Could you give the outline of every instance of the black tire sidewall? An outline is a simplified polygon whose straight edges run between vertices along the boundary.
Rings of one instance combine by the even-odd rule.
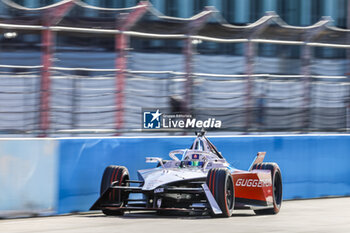
[[[282,183],[282,179],[280,170],[278,166],[274,166],[272,183],[273,191],[273,198],[274,212],[275,214],[279,212],[282,204],[283,194],[282,189],[283,191]],[[280,178],[281,183],[279,184],[281,190],[280,191],[281,193],[279,194],[281,199],[280,203],[278,204],[277,202],[277,198],[274,191],[275,187],[274,186],[275,184],[276,177],[277,175],[281,177]],[[276,188],[280,188],[278,187],[276,187]]]
[[[228,169],[220,168],[216,168],[209,170],[207,178],[207,184],[215,199],[220,208],[223,213],[220,217],[230,217],[232,214],[234,207],[234,189],[233,180],[231,175]],[[231,203],[232,203],[232,208],[230,209],[227,205],[226,192],[228,188],[227,185],[228,179],[230,179],[232,183],[232,187],[233,191]],[[217,216],[212,214],[213,217]]]
[[[273,208],[271,209],[256,210],[255,213],[260,214],[277,214],[280,210],[282,204],[283,196],[283,192],[282,177],[281,172],[279,166],[275,163],[257,163],[259,164],[255,164],[252,169],[259,170],[270,170],[271,174],[272,181],[273,201]],[[280,202],[280,204],[277,203],[277,198],[275,195],[274,188],[275,183],[276,175],[279,175],[280,177],[280,183],[278,184],[280,187],[280,194],[279,194],[281,199]]]
[[[101,195],[108,189],[113,182],[118,181],[122,181],[117,185],[126,185],[128,186],[129,185],[122,182],[129,178],[129,173],[127,168],[123,166],[109,165],[111,166],[106,167],[106,168],[102,177],[100,192]],[[115,199],[119,199],[123,194],[119,191],[120,192],[116,191],[114,193],[116,197]]]

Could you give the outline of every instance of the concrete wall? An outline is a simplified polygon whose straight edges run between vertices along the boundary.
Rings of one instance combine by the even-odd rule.
[[[0,217],[4,216],[39,213],[44,214],[55,214],[57,209],[58,191],[58,159],[59,145],[57,140],[45,140],[35,139],[31,140],[19,139],[8,140],[7,138],[0,141]]]

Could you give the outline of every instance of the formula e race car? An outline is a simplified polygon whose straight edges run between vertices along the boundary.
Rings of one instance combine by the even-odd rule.
[[[127,168],[120,166],[108,166],[105,170],[102,178],[100,196],[89,210],[102,210],[105,215],[122,215],[125,211],[142,210],[154,210],[161,214],[176,211],[181,211],[194,214],[209,214],[214,217],[230,217],[235,209],[252,209],[257,214],[277,214],[281,208],[282,200],[282,179],[279,167],[276,163],[264,163],[265,152],[259,152],[250,167],[247,171],[239,170],[229,165],[221,154],[211,142],[205,137],[204,132],[199,132],[190,149],[176,150],[169,153],[170,161],[155,157],[147,157],[145,162],[158,164],[156,168],[138,171],[139,180],[130,180]]]

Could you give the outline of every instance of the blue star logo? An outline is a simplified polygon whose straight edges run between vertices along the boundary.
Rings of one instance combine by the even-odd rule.
[[[161,117],[162,113],[159,112],[159,110],[158,108],[156,112],[144,112],[143,117],[143,128],[148,129],[157,129],[161,128]]]

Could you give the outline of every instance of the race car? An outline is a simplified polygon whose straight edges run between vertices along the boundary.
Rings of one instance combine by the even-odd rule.
[[[191,214],[208,214],[214,217],[230,217],[235,209],[251,209],[257,214],[277,214],[280,210],[282,202],[282,178],[279,166],[275,163],[269,163],[263,162],[266,152],[258,153],[247,171],[237,169],[231,166],[213,144],[209,141],[204,132],[199,132],[191,147],[187,149],[175,150],[169,153],[170,160],[166,160],[156,157],[146,157],[146,163],[157,163],[157,167],[138,171],[139,180],[130,180],[128,169],[123,166],[110,165],[106,168],[103,175],[100,190],[100,196],[89,210],[100,210],[107,215],[123,215],[125,211],[144,210],[152,210],[161,213],[179,211]]]

